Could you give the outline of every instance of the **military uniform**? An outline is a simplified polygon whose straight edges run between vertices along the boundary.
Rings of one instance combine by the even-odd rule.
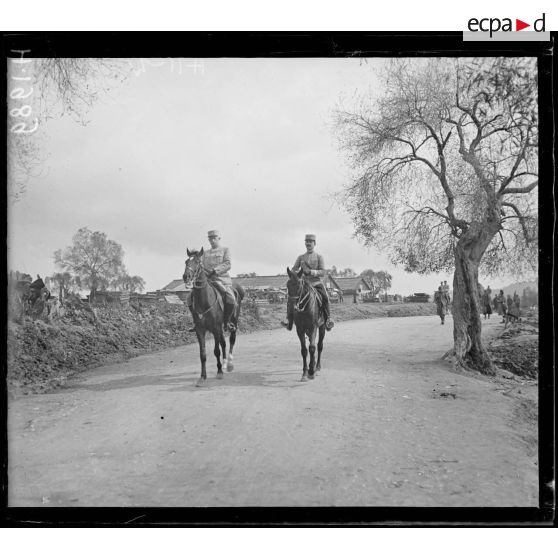
[[[215,249],[204,250],[203,259],[203,266],[209,272],[213,271],[214,275],[210,276],[211,283],[214,283],[230,302],[235,303],[234,293],[232,287],[232,280],[228,272],[231,267],[231,261],[229,248],[224,247],[213,248]]]
[[[325,276],[325,266],[323,256],[313,251],[298,256],[292,268],[295,273],[302,269],[307,273],[307,281],[320,293],[322,300],[322,306],[327,329],[329,330],[333,327],[333,323],[330,319],[329,297],[326,289],[321,280],[322,277]],[[289,299],[287,309],[287,329],[291,330],[294,317],[294,301]],[[313,240],[315,244],[315,235],[308,234],[305,240]]]
[[[296,273],[302,268],[304,263],[310,270],[310,274],[308,277],[308,281],[314,286],[319,285],[323,286],[321,279],[325,274],[325,266],[323,257],[315,252],[309,253],[307,252],[297,257],[292,269],[292,271]]]
[[[445,305],[446,301],[445,294],[443,291],[443,285],[441,285],[435,293],[434,296],[434,301],[436,304],[438,314],[441,319],[441,324],[444,325],[445,321],[446,307]]]
[[[231,263],[230,250],[226,247],[217,246],[219,247],[204,250],[202,264],[208,275],[208,279],[219,291],[223,297],[224,309],[224,326],[231,331],[235,330],[237,326],[233,323],[236,304],[236,299],[232,284],[232,280],[229,274]],[[219,233],[215,230],[208,231],[208,237],[219,237]],[[191,308],[191,295],[188,300],[188,304]],[[190,331],[196,331],[194,326]]]

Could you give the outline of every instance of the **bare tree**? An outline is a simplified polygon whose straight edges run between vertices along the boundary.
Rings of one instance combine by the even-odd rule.
[[[107,287],[113,280],[126,274],[123,261],[124,253],[120,244],[107,238],[106,234],[99,231],[92,232],[87,228],[80,228],[74,236],[72,245],[62,250],[56,251],[54,255],[55,263],[60,269],[73,273],[84,287],[90,288],[90,301],[94,300],[95,294],[99,289]]]
[[[457,362],[488,374],[493,373],[492,364],[482,344],[479,298],[477,289],[479,269],[490,274],[506,271],[518,274],[536,269],[537,248],[538,120],[536,60],[529,58],[452,59],[433,59],[416,61],[396,60],[390,63],[382,79],[385,89],[382,97],[374,104],[362,102],[355,109],[337,112],[337,122],[342,147],[349,153],[355,174],[341,199],[353,218],[356,236],[367,244],[388,251],[394,264],[404,264],[406,271],[424,273],[454,270],[453,290],[454,346]]]
[[[24,195],[30,178],[41,174],[47,154],[42,145],[44,141],[44,122],[51,118],[68,114],[81,125],[86,125],[88,111],[101,97],[109,94],[110,90],[129,76],[131,67],[125,60],[94,58],[38,58],[25,61],[30,63],[26,76],[34,78],[27,87],[27,82],[17,81],[17,86],[9,91],[8,132],[7,139],[9,196],[12,202],[20,200]],[[8,72],[14,73],[17,71],[18,64],[12,62]],[[19,76],[9,76],[25,79]]]

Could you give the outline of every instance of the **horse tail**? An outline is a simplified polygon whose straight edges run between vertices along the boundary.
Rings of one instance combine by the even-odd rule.
[[[238,301],[239,303],[244,299],[245,295],[245,291],[243,287],[240,284],[236,283],[233,286],[236,291],[238,294]]]

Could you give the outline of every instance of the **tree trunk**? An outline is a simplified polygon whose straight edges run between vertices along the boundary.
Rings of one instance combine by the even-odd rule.
[[[495,233],[491,234],[490,227],[485,223],[472,228],[460,238],[454,250],[455,262],[455,270],[453,284],[453,302],[452,309],[454,328],[454,346],[457,363],[463,367],[475,369],[486,375],[494,375],[495,371],[490,358],[482,343],[481,336],[482,327],[480,298],[478,291],[478,269],[482,256]]]

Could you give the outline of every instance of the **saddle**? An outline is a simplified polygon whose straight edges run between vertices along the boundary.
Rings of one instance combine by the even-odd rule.
[[[320,311],[323,307],[323,296],[321,292],[317,289],[310,283],[308,283],[308,287],[310,291],[313,291],[316,297],[316,300],[320,309]]]
[[[213,287],[218,295],[217,298],[218,304],[221,310],[224,311],[224,301],[226,296],[226,292],[224,286],[220,282],[216,281],[210,281],[210,283]],[[235,308],[243,298],[243,289],[241,293],[241,289],[243,288],[238,285],[233,285],[232,290],[234,294],[235,302]]]
[[[321,326],[325,321],[324,313],[323,308],[324,307],[323,300],[323,294],[310,283],[308,285],[309,291],[313,292],[316,298],[316,303],[317,301],[319,312],[319,319],[318,324]]]

